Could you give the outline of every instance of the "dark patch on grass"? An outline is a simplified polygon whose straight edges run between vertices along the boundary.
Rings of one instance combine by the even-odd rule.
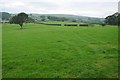
[[[106,50],[103,50],[102,53],[106,53]]]
[[[65,69],[67,69],[66,65],[64,68]]]
[[[109,44],[112,42],[107,42]]]
[[[92,42],[89,44],[98,44],[96,42]]]
[[[36,64],[38,61],[39,60],[36,60]]]
[[[95,53],[107,53],[107,50],[99,49],[93,49],[91,50],[90,51],[90,52]]]
[[[53,78],[60,78],[60,76],[56,76]]]
[[[8,69],[14,69],[14,67],[13,66],[9,66]]]
[[[117,57],[113,56],[105,56],[104,58],[108,59],[115,58]]]
[[[60,49],[63,50],[68,50],[66,49]]]
[[[57,42],[63,42],[59,40],[58,40]]]
[[[41,59],[36,59],[35,61],[36,63],[41,62],[41,63],[45,62]]]
[[[23,55],[26,56],[28,55]]]

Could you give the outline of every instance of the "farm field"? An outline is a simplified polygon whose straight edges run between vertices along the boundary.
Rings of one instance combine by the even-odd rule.
[[[2,72],[3,78],[117,78],[118,76],[118,30],[117,26],[107,26],[103,27],[98,25],[86,27],[80,27],[70,26],[66,27],[58,26],[51,26],[39,24],[24,24],[24,29],[20,29],[19,25],[11,24],[3,24],[2,30],[2,47],[2,53],[2,67],[3,71]]]

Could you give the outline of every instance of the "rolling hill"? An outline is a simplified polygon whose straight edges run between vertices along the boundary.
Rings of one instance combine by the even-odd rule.
[[[74,15],[66,14],[34,14],[32,13],[27,15],[30,15],[28,16],[34,19],[38,19],[39,21],[40,17],[41,16],[45,16],[45,17],[49,16],[58,17],[63,17],[69,19],[69,21],[71,21],[75,20],[79,22],[83,22],[94,23],[103,23],[104,22],[104,18],[91,17],[83,16]],[[0,12],[0,14],[1,14],[3,15],[1,17],[0,15],[0,19],[2,19],[2,17],[3,16],[7,14],[6,13],[10,14],[11,16],[11,17],[15,15],[16,15],[16,14],[5,12]],[[8,17],[7,16],[7,18],[8,18]],[[9,18],[10,18],[10,17],[9,16]]]

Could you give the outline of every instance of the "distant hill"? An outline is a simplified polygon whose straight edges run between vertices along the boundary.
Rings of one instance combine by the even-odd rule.
[[[65,14],[28,14],[29,16],[30,17],[34,19],[38,19],[38,21],[41,17],[42,16],[46,16],[44,17],[50,16],[59,17],[63,17],[69,19],[71,21],[75,20],[79,22],[83,22],[94,23],[103,23],[105,19],[103,18],[90,17],[84,16],[73,15]],[[11,14],[7,12],[0,12],[0,14],[2,14],[2,16],[5,15],[7,16],[6,19],[9,20],[7,19],[13,16],[17,14]],[[0,17],[0,19],[2,19],[1,15]],[[6,14],[7,14],[8,15],[6,15]]]
[[[105,19],[103,18],[90,17],[84,16],[72,15],[66,14],[29,14],[29,16],[32,15],[33,18],[40,18],[40,16],[51,16],[60,17],[64,17],[70,19],[72,21],[73,20],[77,20],[78,22],[82,22],[95,23],[103,23]]]
[[[7,12],[0,12],[0,20],[9,20],[11,16],[11,14]]]

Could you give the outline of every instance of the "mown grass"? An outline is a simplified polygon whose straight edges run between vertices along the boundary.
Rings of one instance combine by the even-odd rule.
[[[19,29],[19,25],[7,24],[3,24],[3,78],[93,78],[97,77],[98,78],[107,78],[118,77],[118,55],[117,50],[118,50],[117,46],[118,42],[118,31],[117,27],[113,26],[109,27],[108,26],[104,27],[98,26],[100,27],[70,27],[52,26],[48,26],[40,24],[24,24],[24,29]]]

